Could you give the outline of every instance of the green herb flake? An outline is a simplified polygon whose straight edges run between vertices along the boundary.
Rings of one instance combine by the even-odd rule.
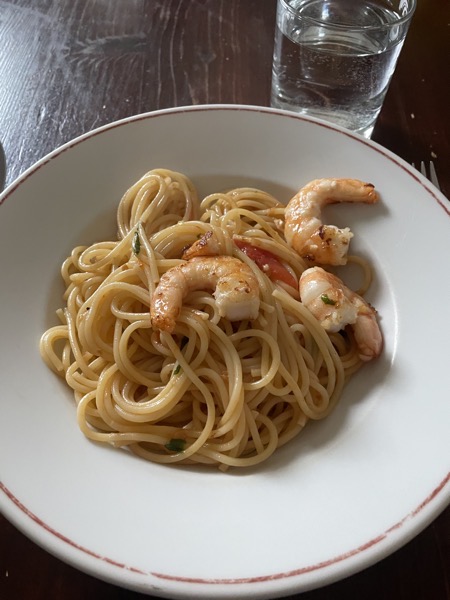
[[[324,304],[331,305],[335,305],[336,303],[336,301],[332,299],[331,300],[327,294],[322,294],[321,296],[321,300],[322,300]]]
[[[180,373],[181,369],[181,365],[179,364],[178,363],[174,369],[172,374],[174,375],[178,375]]]
[[[180,452],[184,451],[186,445],[186,441],[183,439],[178,438],[174,438],[169,441],[169,442],[165,444],[165,448],[169,450],[170,451],[176,452]]]
[[[181,365],[178,363],[176,363],[176,365],[173,370],[172,375],[178,375],[181,371]],[[180,350],[182,350],[188,342],[189,340],[189,338],[185,336],[183,336],[180,346]]]
[[[137,256],[140,252],[141,247],[141,243],[138,231],[136,230],[133,237],[132,244],[132,249],[133,253]]]

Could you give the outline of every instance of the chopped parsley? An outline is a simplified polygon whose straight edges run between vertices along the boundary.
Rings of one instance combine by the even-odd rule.
[[[139,254],[141,247],[141,243],[138,231],[136,230],[133,237],[132,244],[132,249],[133,253],[137,256]]]
[[[180,452],[184,451],[186,445],[186,441],[183,439],[178,438],[174,438],[169,441],[169,442],[165,444],[165,448],[169,450],[170,451],[176,452]]]
[[[178,362],[174,369],[172,373],[174,375],[178,375],[180,373],[181,369],[181,366]]]
[[[322,294],[321,297],[321,299],[324,304],[331,305],[335,305],[336,303],[336,301],[330,298],[329,297],[327,294]]]
[[[188,343],[189,339],[187,336],[183,336],[180,346],[180,350],[182,350],[185,346]],[[172,373],[172,375],[177,375],[180,373],[181,369],[181,365],[178,363],[177,362]]]

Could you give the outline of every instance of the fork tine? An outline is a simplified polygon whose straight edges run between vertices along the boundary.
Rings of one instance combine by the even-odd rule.
[[[430,179],[433,184],[436,188],[440,190],[440,187],[435,167],[433,161],[430,161],[430,166],[429,164],[430,172]]]
[[[435,187],[440,190],[441,189],[439,183],[434,163],[433,161],[429,161],[429,168],[427,171],[426,163],[423,161],[421,161],[420,166],[420,171],[423,176],[430,180]],[[413,167],[418,169],[413,162],[412,165]]]

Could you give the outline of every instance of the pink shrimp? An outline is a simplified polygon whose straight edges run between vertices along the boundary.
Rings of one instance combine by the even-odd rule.
[[[213,294],[218,308],[219,315],[233,321],[258,318],[260,302],[258,281],[250,268],[239,259],[228,256],[202,256],[188,261],[170,269],[162,275],[151,300],[150,312],[152,327],[164,331],[172,332],[175,327],[184,299],[190,291],[199,290],[214,290]]]
[[[379,197],[372,184],[353,179],[323,179],[313,180],[301,189],[288,203],[285,213],[285,237],[288,244],[296,250],[302,257],[314,264],[342,265],[347,263],[347,256],[350,240],[353,236],[349,228],[341,229],[333,225],[324,225],[321,221],[321,210],[327,204],[343,202],[359,202],[372,204],[378,201]]]
[[[352,328],[361,360],[368,361],[379,356],[383,344],[382,335],[377,321],[375,309],[360,296],[345,285],[339,278],[319,267],[313,267],[304,271],[300,278],[299,289],[302,302],[319,321],[326,331],[337,332],[349,324]]]

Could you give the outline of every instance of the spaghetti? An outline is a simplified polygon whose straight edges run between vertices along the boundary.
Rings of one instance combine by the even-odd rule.
[[[299,298],[289,280],[297,281],[308,265],[283,239],[285,206],[263,191],[246,187],[207,196],[200,204],[195,188],[186,176],[160,168],[146,174],[124,194],[118,208],[118,239],[75,248],[62,265],[62,276],[65,284],[64,307],[57,311],[61,323],[43,334],[39,350],[47,364],[65,379],[75,395],[79,428],[89,439],[126,448],[143,458],[160,463],[213,464],[221,468],[254,466],[268,458],[276,449],[296,437],[308,421],[325,418],[339,400],[346,379],[362,365],[351,333],[327,333]],[[190,292],[183,303],[172,333],[153,328],[148,307],[162,275],[183,262],[182,253],[206,234],[214,237],[222,255],[233,256],[249,266],[258,283],[260,303],[256,318],[233,322],[219,315],[213,293],[199,289]],[[286,277],[274,281],[247,249],[256,248],[265,256],[272,255]]]

